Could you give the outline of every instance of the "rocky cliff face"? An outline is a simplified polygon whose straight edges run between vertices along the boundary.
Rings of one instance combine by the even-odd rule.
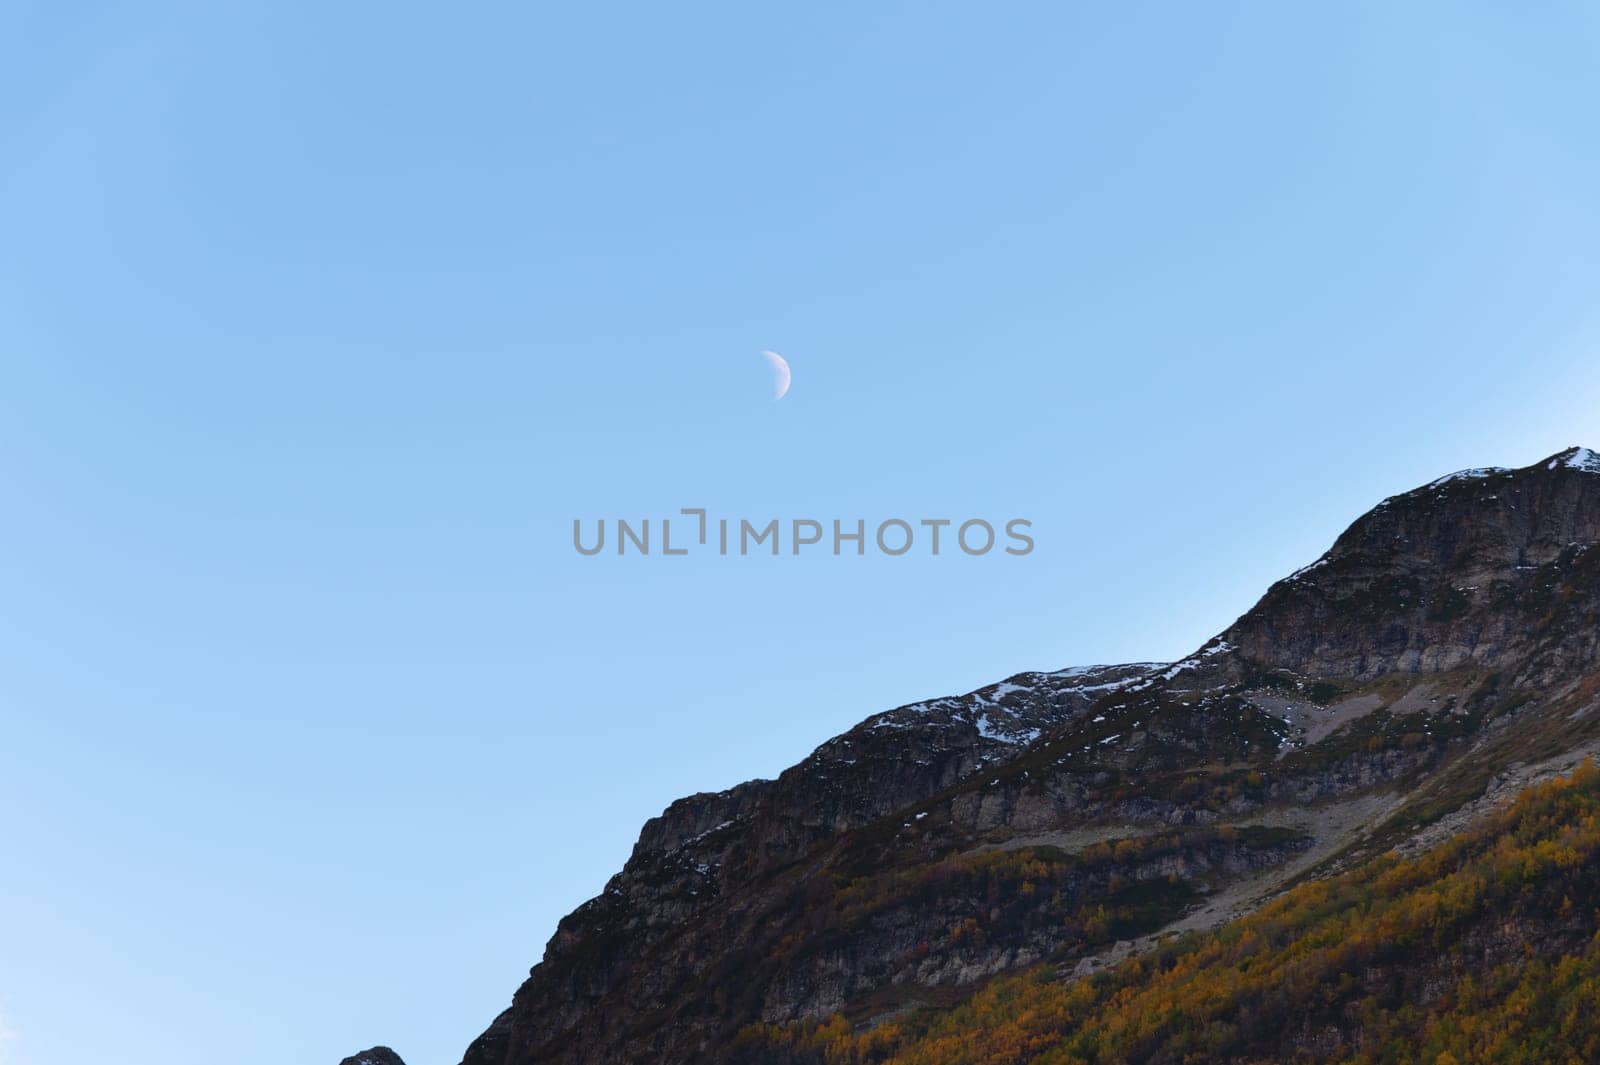
[[[1312,674],[1366,680],[1392,673],[1428,673],[1472,666],[1494,669],[1510,666],[1558,673],[1594,661],[1598,633],[1584,634],[1554,615],[1574,606],[1555,594],[1592,569],[1595,531],[1600,525],[1600,494],[1593,489],[1600,472],[1600,457],[1585,449],[1572,449],[1525,470],[1466,470],[1382,503],[1350,527],[1322,559],[1277,585],[1223,636],[1242,653],[1262,665]]]
[[[1524,469],[1464,471],[1384,502],[1353,524],[1321,559],[1276,585],[1235,624],[1183,661],[1022,674],[967,695],[908,705],[868,719],[777,778],[680,800],[645,826],[631,859],[600,895],[567,917],[511,1005],[467,1051],[465,1065],[733,1061],[741,1028],[838,1014],[861,1026],[901,1010],[954,1003],[990,975],[1050,961],[1066,979],[1145,946],[1158,934],[1223,922],[1297,880],[1447,827],[1530,763],[1560,768],[1595,746],[1600,726],[1600,466],[1600,457],[1576,448]]]

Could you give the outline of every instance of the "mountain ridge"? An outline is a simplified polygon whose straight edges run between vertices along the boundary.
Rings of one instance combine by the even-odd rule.
[[[839,1015],[870,1026],[874,1018],[957,1002],[988,979],[1047,961],[1081,975],[1151,946],[1161,934],[1223,922],[1293,883],[1365,860],[1478,802],[1509,767],[1541,758],[1566,766],[1595,744],[1600,624],[1600,456],[1572,447],[1524,468],[1464,470],[1386,499],[1354,521],[1316,561],[1275,583],[1235,622],[1180,661],[1020,673],[963,695],[922,701],[870,716],[775,778],[682,798],[645,824],[629,861],[600,894],[567,916],[510,1006],[467,1050],[463,1065],[531,1065],[536,1062],[731,1061],[738,1033],[750,1023],[787,1024]]]

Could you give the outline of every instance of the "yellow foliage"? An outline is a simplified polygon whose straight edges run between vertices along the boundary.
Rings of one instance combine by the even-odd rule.
[[[1131,1061],[1198,1062],[1234,1059],[1461,1065],[1466,1062],[1543,1063],[1600,1059],[1600,916],[1571,902],[1600,896],[1600,771],[1588,760],[1568,778],[1530,789],[1486,827],[1407,860],[1390,853],[1336,878],[1302,885],[1242,920],[1087,979],[1061,980],[1053,967],[994,981],[949,1012],[918,1014],[857,1034],[838,1016],[821,1025],[758,1026],[744,1033],[748,1045],[787,1049],[784,1061],[814,1060],[825,1065],[1099,1065]],[[1544,938],[1484,971],[1474,971],[1465,931],[1506,933],[1559,915],[1569,928],[1566,953],[1551,952]],[[1425,996],[1406,982],[1415,970],[1428,966],[1442,992]],[[1086,932],[1108,918],[1103,906],[1082,913]],[[952,939],[982,933],[970,918],[951,930]],[[1049,880],[1029,869],[1026,883]],[[1312,1038],[1331,1029],[1342,1034],[1332,1039]],[[1115,856],[1122,842],[1102,850]]]

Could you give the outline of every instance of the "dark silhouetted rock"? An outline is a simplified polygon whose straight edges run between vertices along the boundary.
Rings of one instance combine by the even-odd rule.
[[[382,1046],[377,1046],[344,1059],[339,1065],[404,1065],[402,1059],[392,1049]]]

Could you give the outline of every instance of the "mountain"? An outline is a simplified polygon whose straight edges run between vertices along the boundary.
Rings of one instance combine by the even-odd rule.
[[[1527,468],[1466,470],[1383,502],[1356,521],[1318,561],[1277,583],[1237,622],[1182,660],[1022,674],[965,695],[909,705],[867,719],[779,776],[680,800],[645,825],[630,859],[600,895],[566,917],[511,1004],[467,1050],[463,1065],[617,1065],[635,1062],[1038,1061],[1197,1060],[1339,1060],[1412,1023],[1474,963],[1505,966],[1547,947],[1571,962],[1595,923],[1584,797],[1600,789],[1579,767],[1600,740],[1600,456],[1576,447]],[[1397,934],[1435,882],[1471,867],[1485,883],[1502,875],[1505,800],[1540,781],[1578,770],[1546,812],[1522,849],[1569,862],[1536,884],[1567,899],[1567,918],[1528,919],[1523,897],[1465,890],[1449,897],[1458,923],[1421,926],[1434,949],[1405,957],[1301,952],[1319,934]],[[1119,1011],[1149,995],[1142,1018],[1215,979],[1250,1023],[1213,1016],[1209,1045],[1178,1023],[1148,1031]],[[1239,936],[1307,983],[1302,1002],[1244,972]],[[1377,897],[1391,907],[1368,929],[1330,899],[1370,912]],[[1079,1034],[1117,1033],[1074,1051]]]

